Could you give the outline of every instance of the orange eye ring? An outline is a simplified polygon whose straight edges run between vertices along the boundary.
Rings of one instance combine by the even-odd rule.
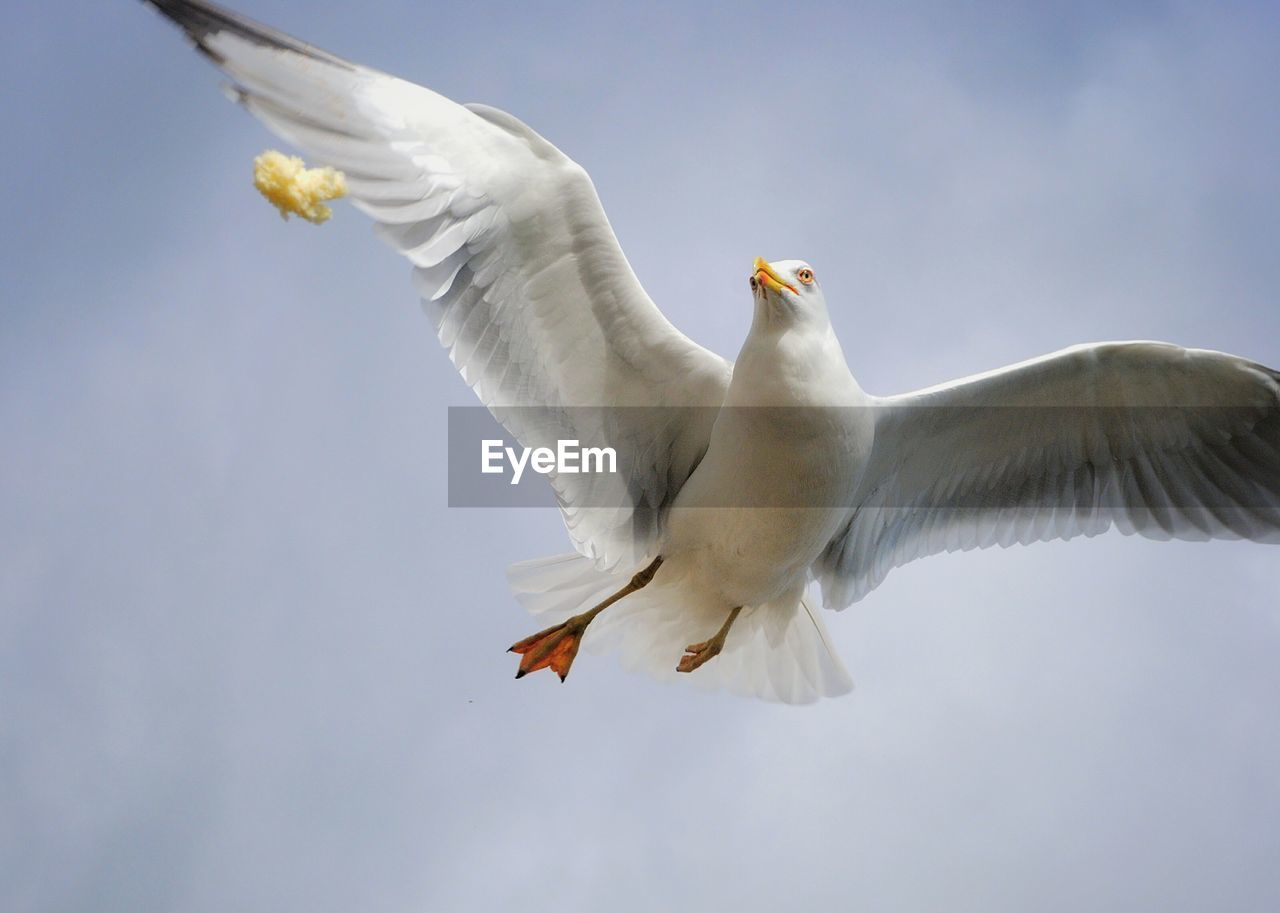
[[[807,268],[802,268],[797,273],[797,279],[802,283],[806,285],[811,285],[814,281],[814,275],[811,269]]]

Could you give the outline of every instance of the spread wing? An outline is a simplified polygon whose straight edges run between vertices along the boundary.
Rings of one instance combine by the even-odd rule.
[[[875,446],[854,498],[849,521],[815,565],[829,607],[844,608],[877,586],[892,568],[938,552],[1095,535],[1112,528],[1156,539],[1240,538],[1280,542],[1280,373],[1234,356],[1158,343],[1134,342],[1079,346],[1027,362],[876,403]]]
[[[705,451],[714,414],[727,388],[730,364],[687,339],[668,322],[642,288],[622,253],[586,171],[514,117],[488,107],[459,105],[423,87],[348,62],[216,6],[182,0],[149,0],[234,81],[234,97],[271,130],[318,161],[346,172],[352,202],[377,222],[377,233],[413,263],[413,280],[452,360],[479,398],[525,447],[547,446],[562,438],[616,449],[619,474],[554,475],[552,479],[574,546],[603,566],[639,561],[648,553],[668,505]]]

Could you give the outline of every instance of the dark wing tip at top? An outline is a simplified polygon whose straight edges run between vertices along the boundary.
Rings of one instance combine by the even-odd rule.
[[[347,69],[356,69],[350,62],[274,29],[204,0],[144,0],[184,30],[197,48],[216,62],[222,61],[220,55],[208,45],[209,38],[223,32],[229,32],[243,39],[260,45],[289,51]]]

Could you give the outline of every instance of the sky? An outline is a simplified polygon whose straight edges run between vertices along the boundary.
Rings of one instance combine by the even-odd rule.
[[[632,677],[610,657],[581,656],[565,685],[545,673],[516,682],[506,646],[534,629],[505,588],[505,565],[568,548],[555,511],[447,508],[447,408],[473,401],[434,339],[399,260],[346,204],[325,227],[282,222],[250,187],[251,158],[275,141],[217,91],[222,78],[140,2],[80,2],[13,8],[0,38],[6,129],[0,152],[6,182],[0,334],[0,905],[6,911],[616,911],[1267,911],[1280,908],[1280,598],[1280,552],[1251,543],[1157,543],[1118,536],[931,558],[897,570],[866,600],[826,620],[857,686],[851,695],[806,707],[775,706]],[[293,0],[244,0],[243,11],[341,55],[521,117],[589,170],[637,275],[678,328],[732,358],[751,319],[745,277],[752,257],[807,259],[818,271],[851,368],[869,392],[903,392],[1089,340],[1147,338],[1224,350],[1280,367],[1280,57],[1276,4],[394,3],[318,6]]]

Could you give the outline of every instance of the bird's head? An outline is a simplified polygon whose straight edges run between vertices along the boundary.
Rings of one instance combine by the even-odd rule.
[[[771,263],[757,256],[749,281],[758,315],[773,319],[800,320],[811,317],[826,319],[825,299],[812,267],[806,262],[798,260],[784,260]]]

